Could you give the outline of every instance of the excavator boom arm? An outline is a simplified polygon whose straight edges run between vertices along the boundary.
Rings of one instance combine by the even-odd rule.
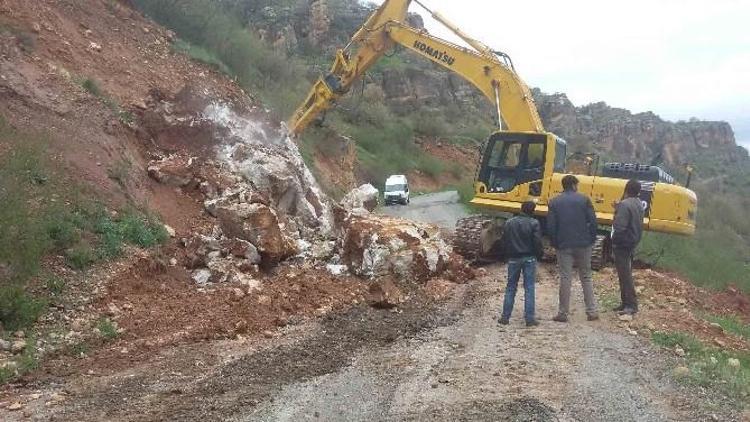
[[[479,89],[490,102],[499,107],[499,112],[508,129],[515,131],[524,131],[543,132],[543,126],[529,89],[515,72],[495,56],[490,57],[430,35],[425,32],[397,23],[390,23],[386,28],[390,38],[400,45],[459,75]]]
[[[316,82],[305,100],[289,121],[288,125],[291,136],[297,136],[319,115],[333,106],[337,100],[348,92],[354,83],[358,80],[388,51],[398,44],[456,73],[479,89],[496,108],[509,130],[543,132],[543,126],[529,89],[512,68],[504,63],[483,44],[477,41],[470,43],[476,52],[430,35],[426,31],[413,28],[405,24],[408,7],[412,0],[387,0],[365,23],[357,32],[347,48],[338,51],[330,72]],[[441,22],[464,39],[473,40],[441,16],[437,15]],[[346,54],[350,45],[357,45],[358,49],[353,56]]]

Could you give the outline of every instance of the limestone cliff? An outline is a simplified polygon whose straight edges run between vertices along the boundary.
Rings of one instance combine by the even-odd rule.
[[[732,128],[727,122],[715,121],[703,121],[692,119],[688,121],[668,122],[651,112],[633,113],[624,109],[611,107],[602,101],[579,107],[574,106],[564,93],[546,94],[535,88],[533,93],[538,109],[547,129],[566,139],[576,148],[583,151],[605,152],[608,157],[648,162],[660,155],[663,161],[669,165],[677,166],[693,159],[699,154],[708,154],[729,162],[747,160],[747,151],[737,146]]]
[[[535,88],[533,94],[546,129],[568,140],[573,150],[599,153],[608,159],[648,162],[658,158],[669,166],[677,167],[684,163],[695,161],[697,156],[709,156],[722,162],[749,162],[747,151],[737,146],[732,128],[727,122],[696,121],[667,122],[652,112],[635,113],[599,102],[577,107],[563,93],[547,94]],[[452,120],[461,119],[461,115],[486,116],[489,123],[493,118],[493,109],[477,90],[458,76],[407,52],[396,49],[395,54],[373,69],[365,80],[369,90],[380,92],[377,98],[383,98],[389,108],[399,116],[426,109],[441,110]],[[344,45],[371,13],[374,6],[347,0],[295,0],[283,2],[250,12],[250,24],[270,42],[278,46],[286,46],[291,53],[319,60],[322,55],[331,56],[334,50]],[[409,25],[424,28],[424,22],[418,14],[410,14]]]

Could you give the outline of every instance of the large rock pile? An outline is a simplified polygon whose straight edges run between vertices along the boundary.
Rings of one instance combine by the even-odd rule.
[[[229,105],[212,103],[192,114],[156,119],[171,126],[167,131],[178,133],[173,127],[185,124],[213,128],[215,157],[192,157],[180,152],[156,158],[148,167],[148,174],[158,182],[200,196],[211,224],[182,240],[185,251],[183,264],[192,271],[194,280],[199,284],[232,281],[254,288],[262,272],[290,259],[325,268],[337,273],[348,273],[367,278],[395,275],[403,279],[423,281],[439,275],[461,282],[474,275],[442,238],[437,227],[370,214],[377,204],[378,191],[370,185],[364,185],[350,192],[339,205],[334,205],[322,192],[303,160],[295,144],[278,129],[237,113]],[[163,111],[188,109],[183,103],[171,107],[159,107]],[[191,104],[207,104],[193,99]]]
[[[435,226],[362,212],[352,212],[345,217],[341,225],[341,232],[339,241],[341,261],[353,274],[368,278],[377,278],[392,274],[401,278],[423,282],[433,277],[443,276],[457,282],[464,282],[474,277],[473,272],[460,257],[454,254],[450,245],[442,238],[439,229]]]

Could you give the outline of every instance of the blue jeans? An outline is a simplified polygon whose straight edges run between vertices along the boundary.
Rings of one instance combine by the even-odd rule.
[[[505,292],[504,302],[502,314],[502,318],[508,320],[512,313],[519,280],[522,270],[524,278],[524,317],[527,322],[535,320],[535,283],[536,261],[534,257],[512,258],[508,263],[508,275],[507,286]]]

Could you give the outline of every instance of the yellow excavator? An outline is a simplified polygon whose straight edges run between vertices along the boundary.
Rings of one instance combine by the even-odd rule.
[[[502,233],[502,226],[507,215],[520,213],[521,203],[530,200],[535,201],[537,218],[544,224],[550,199],[562,191],[561,180],[568,173],[566,142],[555,134],[545,131],[529,89],[516,73],[511,58],[470,37],[441,15],[429,9],[420,0],[386,0],[353,36],[349,44],[337,52],[332,69],[315,83],[306,99],[288,122],[289,133],[295,137],[324,112],[332,107],[379,59],[398,45],[459,75],[476,87],[495,106],[498,129],[487,140],[475,177],[473,205],[492,212],[493,216],[477,215],[460,220],[457,224],[453,250],[471,260],[480,260],[493,254]],[[576,175],[580,181],[579,192],[592,198],[600,228],[592,259],[592,267],[601,269],[609,255],[609,234],[614,215],[614,202],[621,199],[627,179],[640,179],[644,187],[641,197],[645,209],[644,228],[651,231],[692,236],[695,230],[697,195],[688,188],[676,185],[669,175],[656,166],[618,163],[607,163],[599,176],[595,171]],[[429,34],[426,30],[410,27],[407,23],[408,8],[413,1],[422,7],[435,19],[463,40],[470,48],[457,45]]]

